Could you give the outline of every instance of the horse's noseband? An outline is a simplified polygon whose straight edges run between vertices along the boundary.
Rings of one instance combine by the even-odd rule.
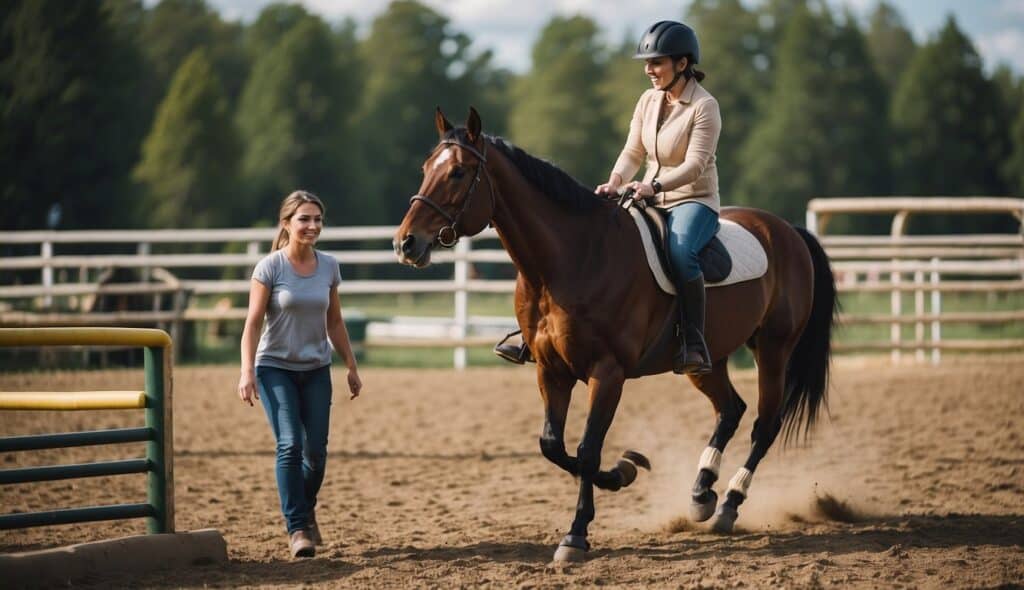
[[[431,207],[443,217],[449,224],[439,229],[436,240],[441,247],[450,248],[456,245],[460,237],[456,226],[469,207],[476,188],[481,178],[482,170],[487,180],[493,212],[496,206],[493,186],[484,166],[487,161],[486,156],[487,143],[485,138],[482,152],[471,145],[454,139],[440,141],[439,146],[449,144],[458,146],[474,154],[478,159],[474,177],[466,192],[461,209],[453,217],[439,205],[425,196],[416,194],[410,198],[410,205],[421,202]]]

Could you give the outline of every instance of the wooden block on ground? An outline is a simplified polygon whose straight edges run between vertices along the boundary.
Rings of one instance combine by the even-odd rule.
[[[166,568],[182,568],[227,563],[228,559],[225,539],[214,528],[180,533],[140,535],[85,543],[50,549],[0,555],[0,581],[7,587],[66,586],[82,579],[96,580],[109,576],[143,573]]]

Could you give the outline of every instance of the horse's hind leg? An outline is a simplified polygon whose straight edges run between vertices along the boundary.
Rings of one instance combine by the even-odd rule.
[[[712,530],[723,533],[731,532],[738,517],[738,507],[746,499],[755,469],[773,443],[781,428],[781,411],[784,392],[785,372],[789,350],[759,346],[756,352],[757,357],[759,390],[758,417],[755,421],[752,433],[752,447],[746,463],[737,472],[730,481],[727,488],[726,499],[719,507],[715,514]]]
[[[728,442],[735,433],[746,406],[732,385],[727,372],[727,359],[722,359],[714,363],[712,372],[706,375],[691,376],[691,380],[697,388],[709,398],[714,407],[718,420],[713,434],[700,459],[696,481],[692,490],[690,513],[692,519],[698,522],[707,521],[713,514],[717,504],[717,495],[711,487],[718,479],[722,455]]]

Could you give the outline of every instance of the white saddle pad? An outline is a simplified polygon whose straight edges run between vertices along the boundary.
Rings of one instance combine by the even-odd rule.
[[[732,262],[730,274],[722,281],[706,284],[707,288],[718,287],[755,279],[764,275],[767,270],[767,256],[761,244],[750,232],[740,225],[730,220],[720,219],[720,229],[716,235],[729,252]],[[657,282],[664,292],[675,295],[676,289],[662,265],[657,249],[660,245],[661,240],[655,240],[644,217],[645,213],[655,220],[658,227],[663,227],[664,221],[655,210],[647,211],[635,206],[628,209],[636,224],[642,240],[648,264]]]

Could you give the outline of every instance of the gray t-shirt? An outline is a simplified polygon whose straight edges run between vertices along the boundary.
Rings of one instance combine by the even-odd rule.
[[[329,302],[330,289],[341,282],[339,266],[334,257],[316,250],[317,266],[313,274],[304,276],[297,273],[282,250],[278,250],[263,258],[256,266],[251,277],[270,289],[265,325],[256,353],[255,365],[299,371],[313,370],[330,364],[332,349],[326,334],[326,314]]]

